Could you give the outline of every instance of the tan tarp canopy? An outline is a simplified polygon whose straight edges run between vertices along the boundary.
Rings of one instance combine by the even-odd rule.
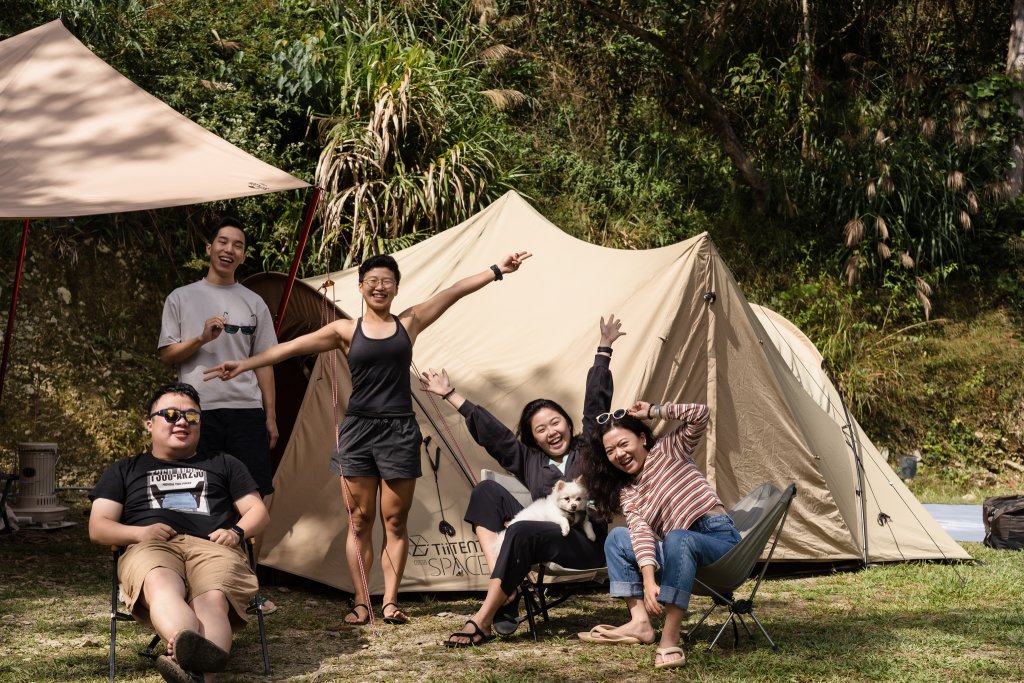
[[[644,251],[612,250],[576,240],[550,223],[519,196],[511,192],[465,223],[396,254],[403,273],[395,310],[417,303],[462,277],[480,271],[514,250],[535,252],[520,271],[462,300],[418,338],[414,358],[419,369],[446,367],[459,391],[513,426],[525,402],[541,396],[557,400],[576,418],[581,414],[584,383],[598,339],[598,318],[613,312],[622,318],[627,335],[616,342],[612,366],[615,382],[614,406],[625,406],[640,398],[656,402],[688,401],[709,403],[713,416],[698,459],[727,505],[735,502],[760,483],[797,484],[798,492],[776,558],[785,561],[831,562],[862,559],[866,539],[869,562],[969,557],[932,519],[874,450],[867,467],[867,539],[863,538],[856,466],[841,424],[803,384],[741,292],[706,233],[670,247]],[[349,591],[353,585],[343,560],[347,523],[337,477],[327,472],[334,428],[350,389],[347,368],[339,354],[324,355],[316,362],[293,433],[276,474],[270,525],[262,545],[261,563]],[[471,486],[452,454],[443,449],[436,481],[426,456],[410,518],[411,543],[403,591],[483,590],[489,572],[471,529],[462,520]],[[446,404],[432,402],[417,390],[430,415],[419,414],[423,434],[431,437],[430,452],[446,438],[458,445],[474,475],[494,463],[470,438],[459,415]],[[355,269],[331,274],[327,294],[338,310],[357,317],[361,306]],[[375,593],[382,589],[378,555],[370,587]],[[442,518],[455,526],[456,536],[449,539],[438,530]],[[313,307],[309,315],[327,319],[336,309]],[[306,281],[315,290],[328,278],[314,278]],[[889,516],[884,526],[878,523],[880,511]],[[336,391],[340,404],[336,412],[331,397]],[[659,434],[670,426],[659,422]]]
[[[58,20],[0,42],[0,218],[14,219],[92,215],[183,205],[305,187],[309,184],[259,160],[187,119],[125,78],[72,36]]]

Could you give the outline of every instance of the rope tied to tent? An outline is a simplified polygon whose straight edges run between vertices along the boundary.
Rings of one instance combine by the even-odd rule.
[[[360,586],[370,603],[370,593],[367,574],[363,560],[361,542],[355,531],[353,523],[353,500],[345,480],[344,471],[339,459],[339,466],[342,470],[341,475],[341,486],[344,506],[347,514],[349,534],[355,548],[358,567]],[[337,378],[338,374],[337,363],[337,353],[329,352],[329,371],[331,383],[331,391],[332,407],[334,415],[334,430],[335,450],[340,449],[339,433],[340,429],[340,404]],[[329,277],[319,289],[323,289],[321,324],[323,326],[336,321],[336,309],[328,300],[328,287],[333,287],[334,283]],[[370,629],[376,629],[376,625],[372,605],[367,607]]]
[[[426,392],[432,410],[439,420],[443,430],[442,439],[449,450],[456,459],[456,463],[460,468],[472,487],[474,487],[479,483],[471,467],[458,439],[457,439],[451,426],[438,405],[436,396],[430,392]],[[411,365],[414,373],[417,377],[421,376],[414,360]],[[427,418],[436,427],[433,419],[427,414]],[[417,399],[422,408],[423,404]]]

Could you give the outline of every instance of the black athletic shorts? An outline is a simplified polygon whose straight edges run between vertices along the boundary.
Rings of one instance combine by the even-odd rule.
[[[373,418],[358,416],[345,416],[339,428],[339,448],[332,453],[330,470],[336,474],[347,477],[375,477],[384,480],[419,478],[422,474],[420,451],[422,436],[415,417]]]

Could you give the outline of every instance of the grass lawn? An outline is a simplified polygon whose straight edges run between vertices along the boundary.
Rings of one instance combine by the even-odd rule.
[[[688,650],[685,668],[662,672],[653,670],[653,646],[605,646],[582,643],[574,634],[598,623],[618,623],[626,613],[620,604],[599,591],[577,597],[552,612],[552,623],[542,626],[539,644],[520,633],[474,650],[446,650],[439,643],[475,610],[479,595],[409,595],[403,606],[414,618],[410,625],[340,630],[336,627],[347,608],[346,596],[339,591],[296,580],[264,590],[282,609],[267,618],[274,681],[304,682],[349,681],[442,681],[449,683],[488,681],[640,681],[653,680],[744,681],[1024,681],[1024,555],[989,549],[977,544],[964,545],[980,562],[974,565],[908,564],[874,567],[860,572],[768,581],[760,587],[758,614],[783,651],[777,655],[760,639],[755,647],[742,637],[738,648],[724,635],[725,646],[704,653],[712,632],[705,628]],[[101,681],[106,679],[109,612],[109,552],[88,543],[80,508],[73,513],[79,525],[56,531],[26,531],[0,536],[0,682]],[[151,633],[130,623],[119,627],[118,680],[158,682],[162,680],[147,661],[133,654],[146,644]],[[262,680],[256,624],[239,634],[228,672],[219,677],[223,682]],[[709,603],[698,597],[692,607],[697,610]]]

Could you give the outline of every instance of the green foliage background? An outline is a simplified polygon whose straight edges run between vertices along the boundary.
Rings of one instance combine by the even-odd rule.
[[[709,231],[751,300],[771,306],[801,326],[836,369],[853,409],[869,433],[895,453],[922,451],[924,472],[956,487],[1017,486],[1024,455],[1021,318],[1024,295],[1021,202],[1005,192],[1009,144],[1023,129],[1004,69],[1011,3],[983,0],[868,0],[801,4],[776,0],[629,0],[387,1],[211,0],[7,0],[0,22],[0,39],[58,18],[100,57],[178,111],[254,155],[309,181],[332,178],[351,193],[315,231],[300,276],[340,267],[375,251],[394,251],[466,218],[511,187],[526,195],[549,219],[582,239],[619,248],[651,248]],[[137,214],[53,221],[34,231],[20,330],[2,412],[0,451],[10,454],[15,440],[63,437],[76,482],[88,482],[92,469],[137,447],[136,402],[162,369],[153,358],[160,302],[172,287],[195,278],[203,263],[202,228],[223,211],[238,215],[254,233],[246,270],[287,270],[306,196],[294,193]],[[6,305],[19,235],[11,223],[0,234],[0,273]],[[412,123],[403,127],[373,121],[382,98],[391,98]],[[361,176],[325,172],[346,153],[371,159]],[[723,119],[754,172],[743,172],[722,137]],[[385,154],[372,145],[374,132],[392,143]],[[70,304],[53,294],[61,286],[70,292]]]

